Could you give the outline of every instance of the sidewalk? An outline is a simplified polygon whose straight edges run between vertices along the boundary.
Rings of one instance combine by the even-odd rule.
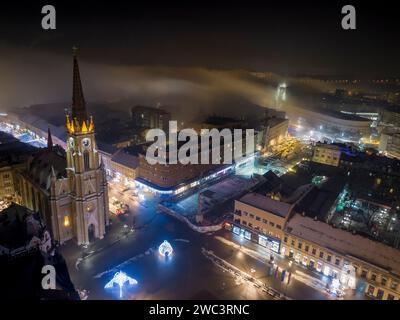
[[[226,245],[231,246],[237,250],[240,250],[250,257],[266,265],[269,265],[270,257],[274,258],[273,262],[280,267],[279,276],[281,273],[282,269],[291,272],[292,276],[297,280],[322,293],[330,278],[314,270],[312,270],[301,264],[297,263],[293,260],[291,266],[290,264],[291,260],[267,249],[251,241],[246,241],[241,244],[234,239],[235,235],[225,229],[223,232],[213,237]],[[363,293],[363,291],[359,292],[358,290],[348,290],[342,299],[351,300],[355,299],[359,300],[368,299]],[[272,276],[271,279],[275,288],[281,288],[285,291],[288,289],[280,280]],[[330,295],[326,293],[326,298],[331,298],[335,299],[335,297],[329,297]]]

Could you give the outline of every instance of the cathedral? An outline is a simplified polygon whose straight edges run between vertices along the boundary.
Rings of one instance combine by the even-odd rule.
[[[74,238],[78,245],[85,245],[97,239],[103,238],[106,226],[109,222],[108,217],[108,193],[106,177],[103,163],[100,159],[96,144],[93,118],[88,116],[84,98],[77,57],[74,50],[73,63],[73,95],[71,113],[66,115],[67,141],[66,151],[58,146],[53,146],[51,134],[49,130],[47,148],[43,148],[29,159],[24,169],[19,171],[19,193],[22,204],[30,209],[40,213],[52,235],[53,239],[61,243]]]

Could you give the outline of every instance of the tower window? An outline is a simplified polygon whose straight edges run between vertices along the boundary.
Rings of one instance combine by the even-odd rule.
[[[90,170],[89,152],[85,151],[84,154],[84,167],[85,171]]]
[[[69,227],[70,225],[70,220],[68,215],[64,216],[64,225],[65,227]]]

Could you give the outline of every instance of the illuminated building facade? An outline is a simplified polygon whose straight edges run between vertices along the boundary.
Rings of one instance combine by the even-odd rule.
[[[312,159],[313,162],[315,162],[332,166],[338,167],[340,163],[341,156],[341,152],[340,147],[336,145],[330,144],[317,143],[315,147],[314,146],[314,151]]]
[[[262,145],[268,150],[282,143],[286,139],[288,131],[289,121],[288,119],[280,118],[273,117],[266,120],[264,132]]]
[[[400,299],[400,254],[398,250],[376,241],[331,226],[323,222],[296,213],[288,222],[284,230],[284,236],[281,248],[281,254],[288,258],[293,260],[300,264],[334,279],[338,279],[345,288],[353,288],[364,291],[367,296],[375,299],[394,300]],[[354,277],[349,271],[354,270]]]
[[[126,184],[132,183],[136,177],[139,164],[139,157],[131,154],[127,152],[123,149],[120,149],[112,156],[111,161],[112,174],[114,178]]]
[[[389,156],[394,157],[398,159],[400,159],[400,131],[396,132],[393,132],[385,131],[381,133],[379,148],[379,152],[380,150]]]
[[[293,207],[291,204],[275,200],[263,195],[255,193],[250,193],[235,201],[234,218],[234,225],[232,230],[235,234],[242,235],[249,240],[253,240],[261,245],[269,248],[278,253],[280,250],[280,243],[283,237],[283,229],[287,220],[289,217]]]
[[[35,147],[21,142],[14,138],[9,134],[4,132],[0,132],[0,201],[4,201],[0,207],[1,209],[3,204],[12,202],[21,203],[21,199],[18,186],[18,172],[25,167],[25,163],[29,157],[37,151]]]
[[[19,186],[23,205],[36,212],[40,212],[48,228],[51,232],[53,239],[61,243],[73,238],[80,244],[86,244],[97,238],[103,238],[106,224],[108,224],[108,201],[106,176],[103,163],[101,163],[96,143],[93,119],[88,117],[81,82],[77,58],[74,53],[73,80],[73,97],[71,118],[67,114],[67,139],[66,152],[61,146],[53,146],[52,136],[49,129],[47,143],[47,148],[42,149],[27,162],[26,168],[19,173],[20,181]]]

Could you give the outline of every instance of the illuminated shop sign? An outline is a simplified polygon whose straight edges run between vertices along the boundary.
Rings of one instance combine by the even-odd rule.
[[[278,253],[279,253],[280,243],[280,241],[261,235],[259,235],[259,238],[258,243],[263,246],[270,249],[275,252]]]
[[[234,226],[233,229],[233,233],[234,233],[248,240],[251,240],[251,234],[250,232],[236,226]]]

